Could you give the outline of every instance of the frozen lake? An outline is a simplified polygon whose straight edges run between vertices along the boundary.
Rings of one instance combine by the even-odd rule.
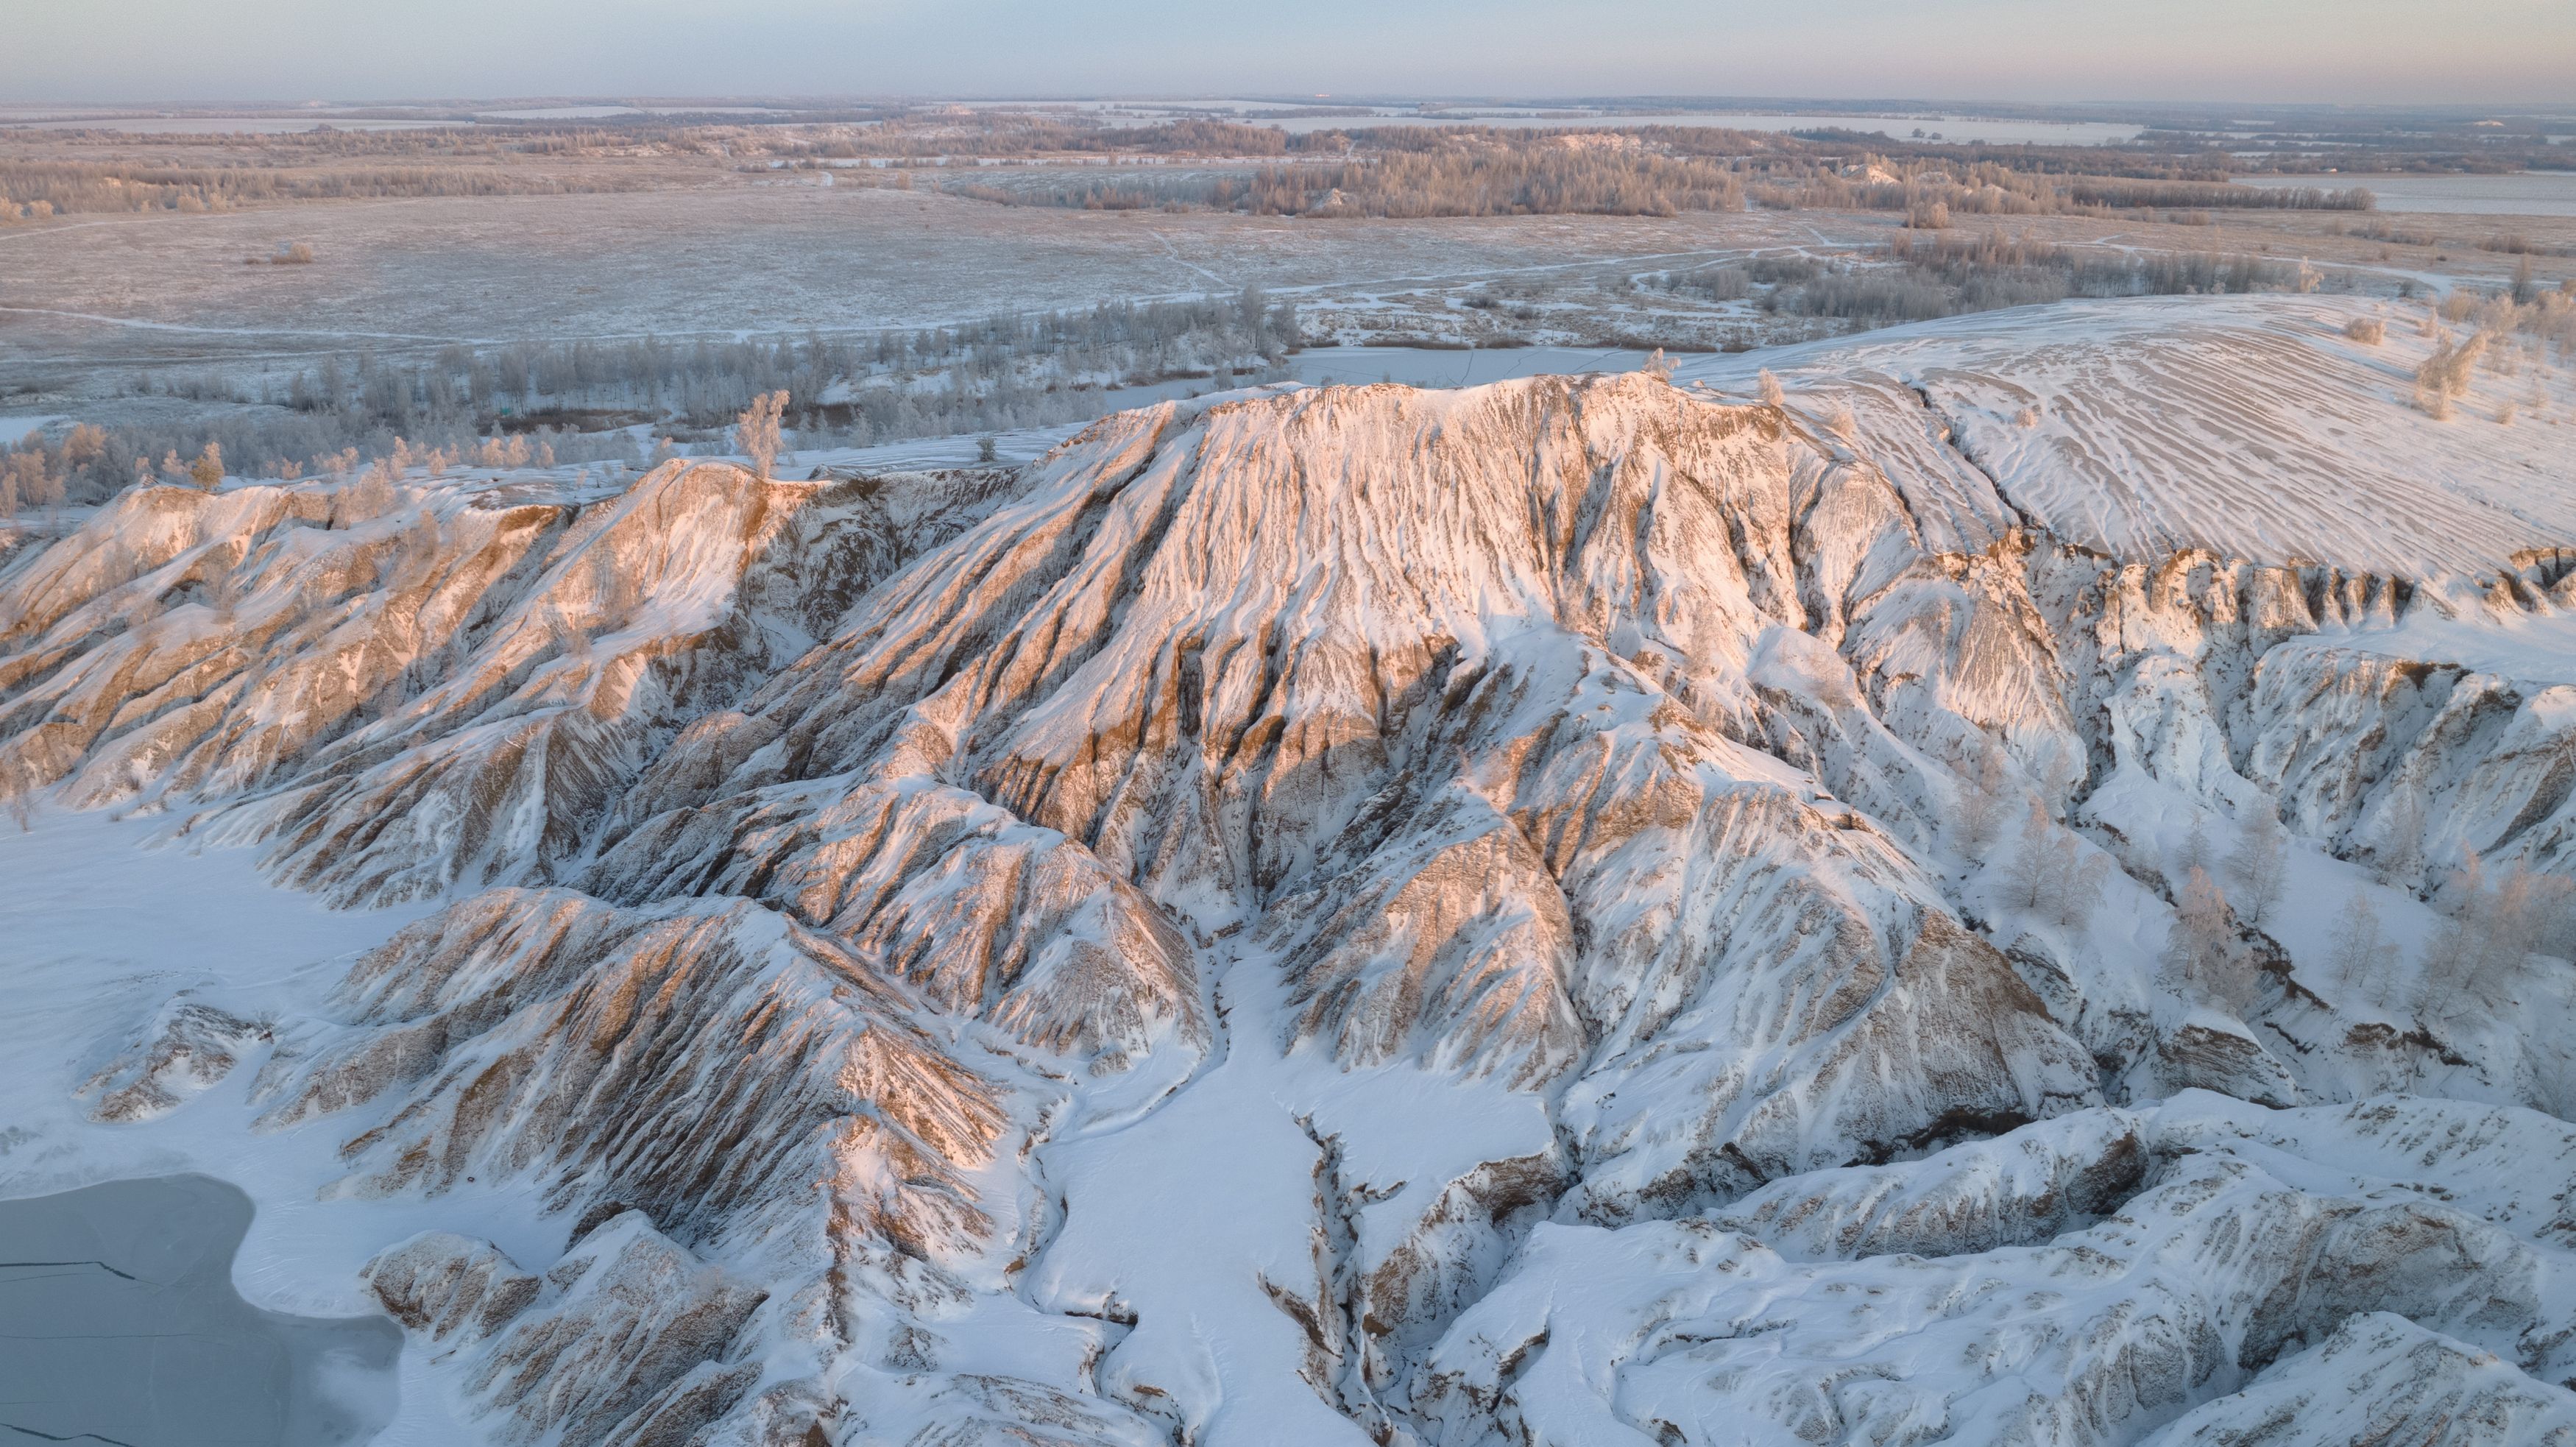
[[[199,1174],[111,1182],[51,1196],[0,1201],[0,1397],[0,1422],[17,1440],[98,1441],[146,1447],[339,1447],[371,1440],[394,1415],[400,1330],[383,1316],[335,1319],[292,1316],[253,1308],[233,1288],[234,1255],[254,1215],[250,1198],[226,1183]]]
[[[54,421],[62,420],[60,414],[24,414],[18,415],[0,416],[0,447],[11,446],[27,435]]]
[[[2236,184],[2267,186],[2303,186],[2333,189],[2359,186],[2371,190],[2382,213],[2576,216],[2576,172],[2525,172],[2499,175],[2356,175],[2239,177]]]

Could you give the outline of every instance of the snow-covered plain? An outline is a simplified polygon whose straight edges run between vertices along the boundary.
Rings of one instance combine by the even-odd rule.
[[[619,489],[545,473],[135,489],[0,574],[0,771],[33,827],[0,835],[1,1194],[195,1169],[239,1183],[261,1207],[236,1275],[254,1304],[319,1315],[379,1304],[409,1332],[394,1441],[811,1443],[2475,1443],[2576,1441],[2570,939],[2544,905],[2576,870],[2572,453],[2552,418],[2431,420],[2402,384],[2431,339],[2346,340],[2351,304],[2296,297],[2077,305],[1941,323],[1774,359],[1786,405],[1763,404],[1752,358],[1440,391],[1285,384],[1117,415],[1033,458],[846,457],[809,482],[682,460]]]

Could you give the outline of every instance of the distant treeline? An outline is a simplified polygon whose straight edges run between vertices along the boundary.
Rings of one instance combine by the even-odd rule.
[[[1745,208],[1901,211],[1939,227],[1953,215],[2113,214],[2120,211],[2237,208],[2366,211],[2374,204],[2369,191],[2258,187],[2171,176],[2117,177],[2017,168],[1995,160],[1958,164],[1877,155],[1816,155],[1809,143],[1744,133],[1667,128],[1611,133],[1511,132],[1469,127],[1408,127],[1297,136],[1300,154],[1237,171],[1203,169],[1169,176],[1136,169],[1103,178],[1032,168],[1007,177],[929,173],[924,183],[950,194],[1002,204],[1102,209],[1218,210],[1282,216],[1423,218],[1541,214],[1671,215]],[[859,178],[877,184],[916,185],[911,172]]]
[[[1704,160],[1664,156],[1632,145],[1469,144],[1387,154],[1375,160],[1263,168],[1241,185],[1220,181],[1210,197],[1212,205],[1264,215],[1420,217],[1471,217],[1533,214],[1674,215],[1688,211],[1735,211],[1743,209],[1743,179],[1722,165]]]
[[[78,213],[189,212],[223,211],[263,203],[364,198],[545,194],[625,189],[645,182],[618,172],[595,172],[573,177],[502,167],[379,166],[336,169],[196,168],[113,163],[0,160],[0,224]]]
[[[478,350],[454,346],[427,357],[338,356],[288,375],[238,380],[213,372],[160,379],[157,390],[215,405],[203,419],[31,436],[0,456],[21,497],[93,502],[147,473],[179,473],[211,443],[235,476],[348,470],[376,458],[441,452],[470,460],[648,461],[659,439],[724,451],[725,428],[755,396],[785,390],[795,447],[808,449],[1056,424],[1099,414],[1102,389],[1189,377],[1229,383],[1263,376],[1300,341],[1294,310],[1253,290],[1231,297],[1156,303],[1119,302],[1078,313],[1001,317],[965,326],[795,339],[528,342]]]
[[[1863,328],[2082,297],[2104,297],[2288,290],[2316,284],[2320,278],[2281,263],[2250,256],[2209,253],[2125,253],[1994,235],[1898,233],[1890,250],[1894,265],[1830,264],[1799,257],[1769,257],[1658,277],[1663,289],[1712,301],[1750,301],[1765,312],[1836,318]]]
[[[2308,187],[2231,185],[2224,183],[2161,183],[2110,178],[2082,177],[2070,182],[2067,194],[2076,204],[2131,208],[2206,209],[2210,208],[2369,211],[2375,207],[2374,195],[2365,188],[2328,189]]]

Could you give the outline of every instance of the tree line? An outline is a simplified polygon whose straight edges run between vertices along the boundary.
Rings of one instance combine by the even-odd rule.
[[[20,507],[93,502],[137,480],[176,480],[212,448],[233,475],[295,476],[308,472],[345,472],[392,455],[500,467],[545,462],[650,461],[658,453],[687,448],[723,451],[728,428],[755,399],[781,393],[780,418],[802,448],[863,446],[885,441],[1060,424],[1100,414],[1107,389],[1199,377],[1223,385],[1265,377],[1301,340],[1294,308],[1251,288],[1237,295],[1157,302],[1122,301],[1073,312],[999,316],[964,325],[790,338],[531,341],[486,348],[448,347],[424,356],[336,355],[286,374],[181,373],[146,379],[150,388],[214,405],[193,419],[31,434],[0,454]]]

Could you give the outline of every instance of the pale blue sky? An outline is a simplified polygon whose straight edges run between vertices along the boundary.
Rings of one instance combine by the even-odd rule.
[[[2568,0],[2171,0],[1907,0],[1590,0],[702,0],[0,0],[0,101],[368,98],[751,93],[953,95],[1375,92],[1382,94],[1701,94],[2030,99],[2191,99],[2391,101],[2576,101],[2576,4]]]

